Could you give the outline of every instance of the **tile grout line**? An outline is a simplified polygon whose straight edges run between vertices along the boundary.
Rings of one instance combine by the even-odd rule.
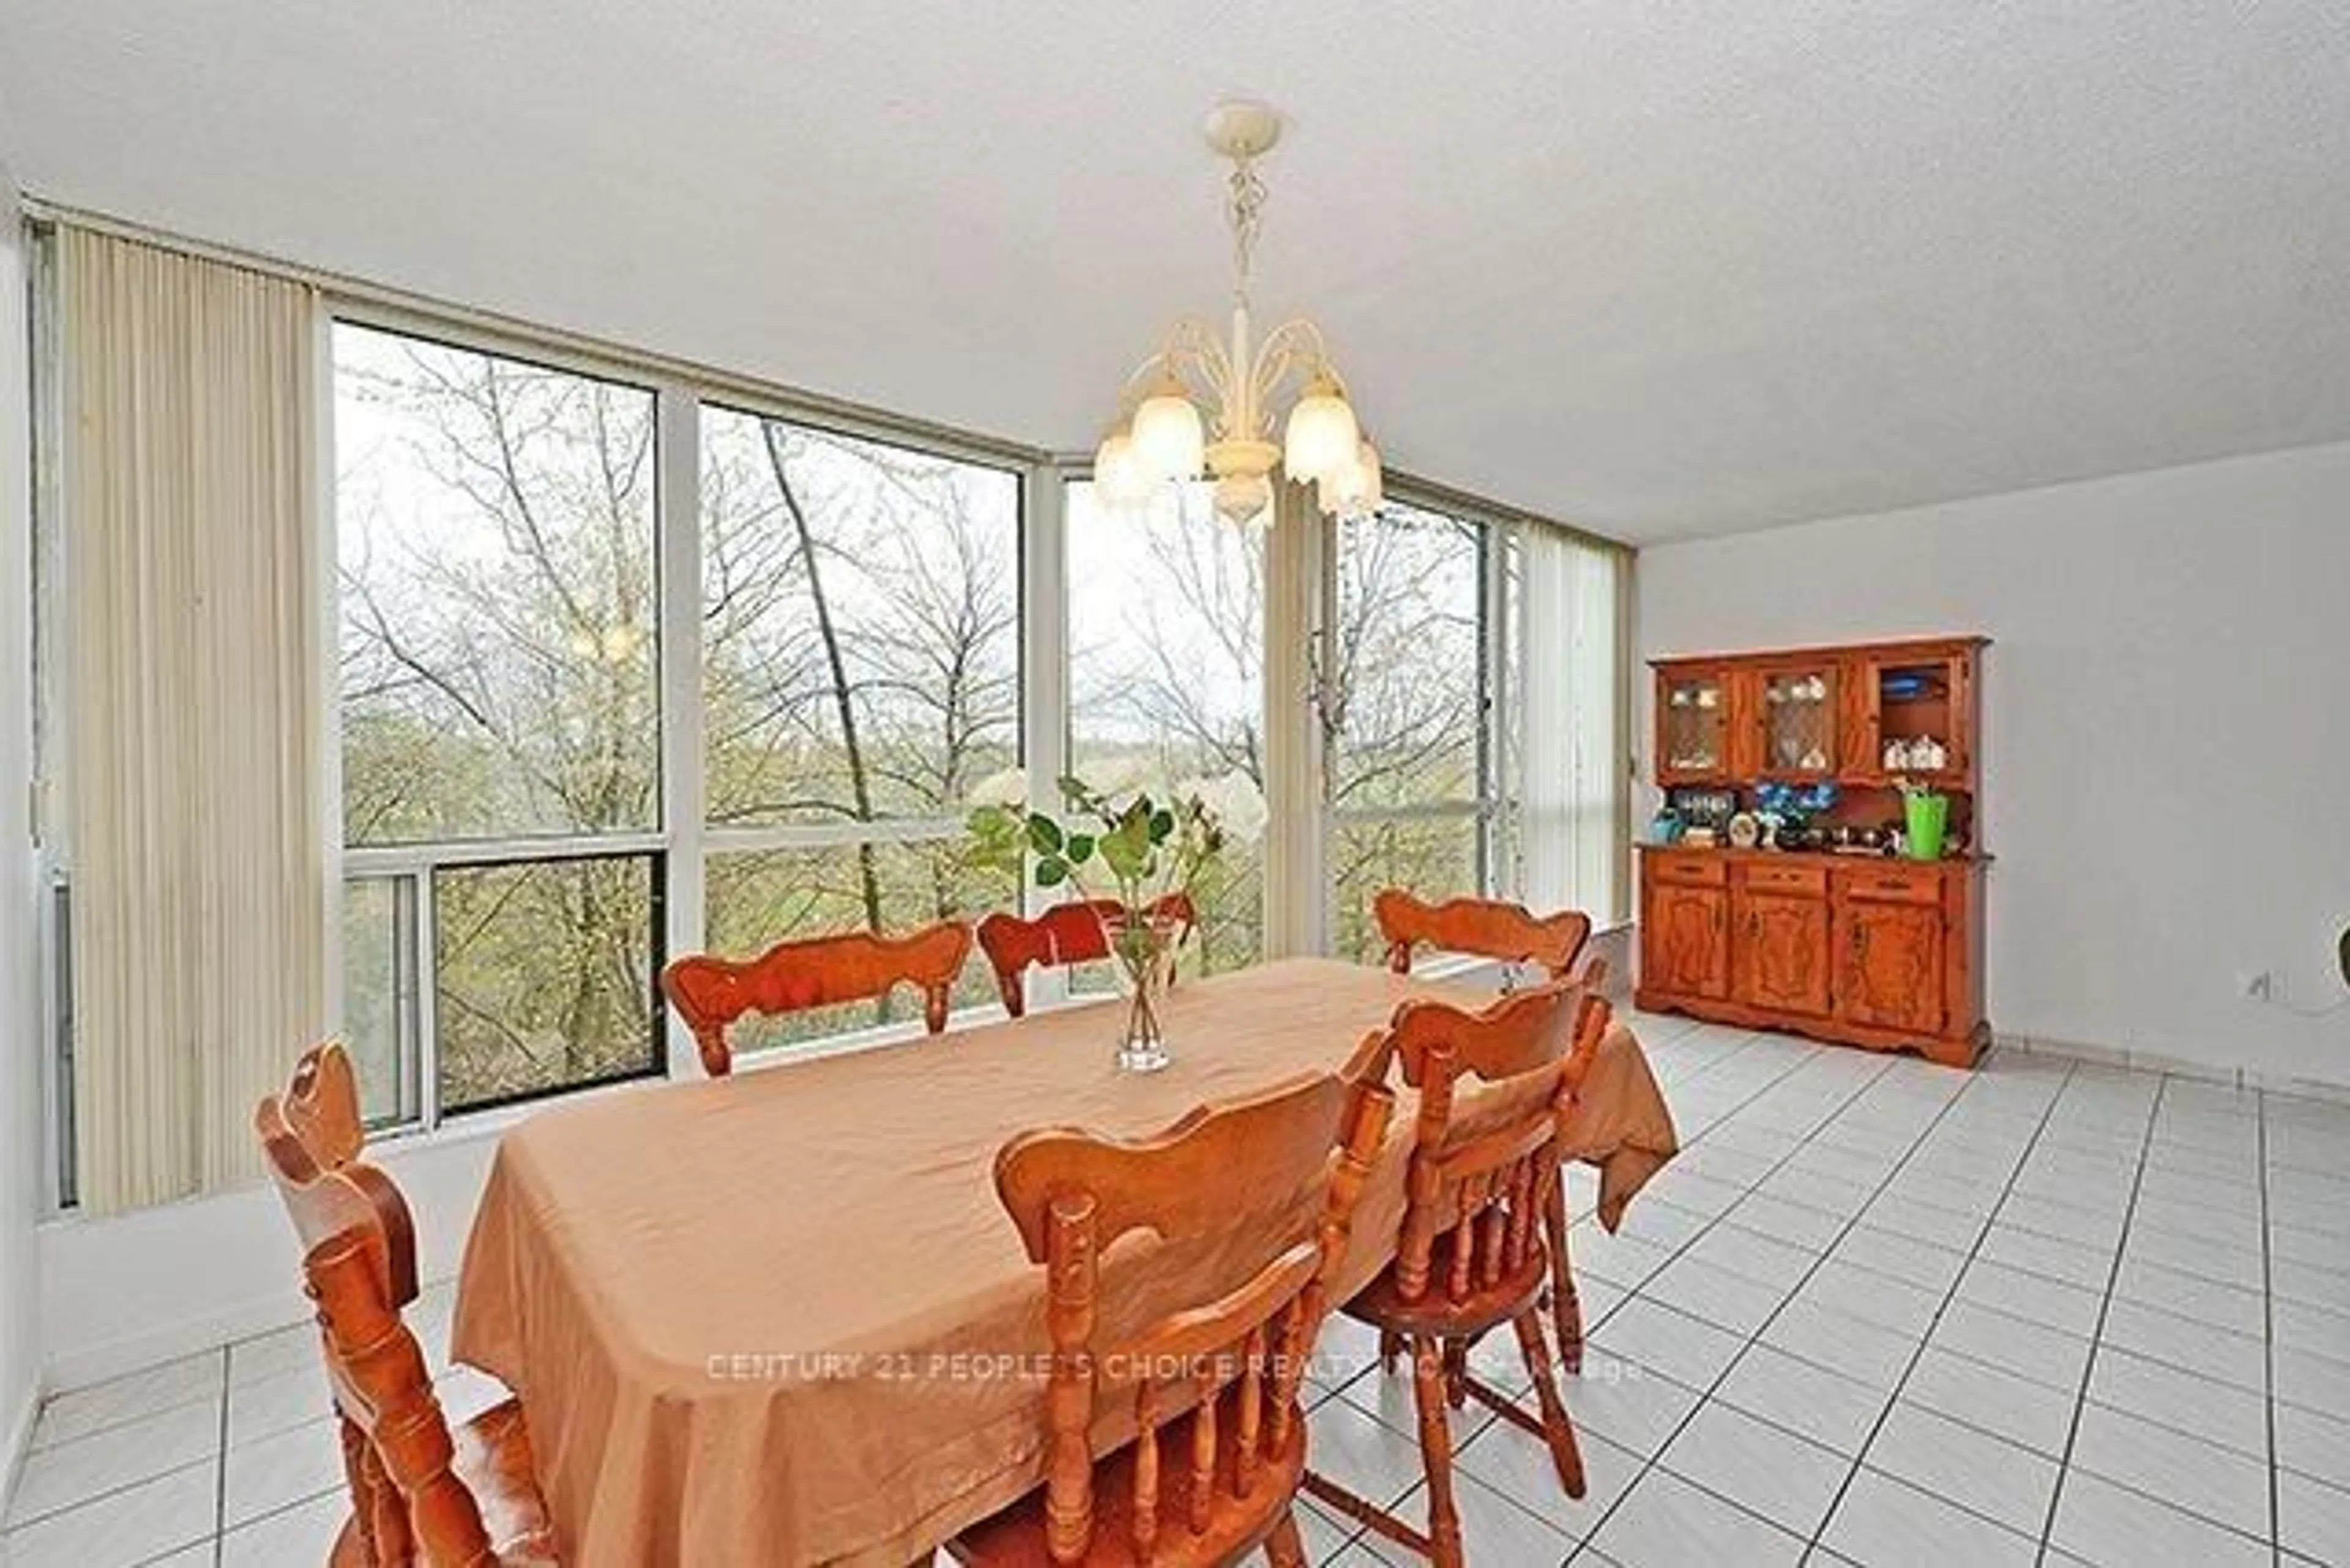
[[[214,1568],[220,1568],[224,1552],[226,1475],[229,1461],[231,1399],[234,1392],[233,1358],[230,1346],[224,1345],[220,1352],[222,1395],[215,1477],[213,1526],[211,1541]]]
[[[182,1475],[203,1464],[215,1456],[204,1456],[181,1462],[135,1479],[112,1484],[37,1514],[28,1515],[0,1530],[0,1538],[47,1523],[88,1506],[120,1498],[127,1493],[166,1479]],[[0,1557],[0,1564],[5,1564],[5,1557]]]
[[[1731,1108],[1714,1118],[1691,1137],[1684,1148],[1695,1147],[1716,1128],[1723,1125],[1741,1111],[1756,1103],[1759,1099],[1821,1055],[1825,1048],[1807,1041],[1796,1042],[1807,1049],[1782,1071],[1774,1075]],[[1692,1082],[1726,1064],[1765,1041],[1783,1040],[1789,1037],[1776,1035],[1762,1031],[1750,1031],[1734,1048],[1727,1051],[1714,1060],[1702,1065],[1685,1081]],[[1686,1249],[1720,1221],[1720,1215],[1711,1218],[1679,1246],[1669,1251],[1665,1262],[1648,1277],[1651,1278],[1684,1252]],[[1515,1508],[1534,1519],[1547,1529],[1558,1530],[1557,1526],[1518,1501],[1515,1498],[1494,1488],[1489,1488]],[[1342,1555],[1365,1542],[1372,1532],[1366,1527],[1358,1529],[1331,1559],[1325,1559],[1326,1563],[1336,1561],[1336,1555]],[[1582,1551],[1586,1543],[1606,1520],[1607,1514],[1602,1514],[1581,1537],[1571,1542],[1569,1558]],[[1460,1454],[1473,1444],[1475,1438],[1495,1429],[1499,1422],[1497,1417],[1486,1422],[1473,1438],[1455,1443],[1454,1452],[1456,1462]],[[1645,1278],[1640,1286],[1618,1287],[1623,1293],[1617,1303],[1608,1311],[1610,1317],[1637,1297],[1645,1282]],[[1385,1376],[1384,1372],[1375,1366],[1367,1368],[1334,1393],[1331,1397],[1344,1399],[1344,1390],[1366,1377]],[[1774,1172],[1780,1164],[1790,1158],[1808,1142],[1808,1138],[1797,1141],[1797,1145],[1771,1167]],[[1375,1414],[1362,1412],[1388,1431],[1396,1430]],[[1407,1500],[1414,1492],[1425,1489],[1424,1477],[1403,1495]],[[1866,1081],[1873,1084],[1886,1070],[1887,1064],[1879,1064],[1877,1072]],[[1563,1376],[1554,1367],[1554,1382],[1562,1381]],[[1363,1408],[1348,1399],[1347,1404],[1359,1412]],[[1566,1397],[1568,1389],[1561,1387],[1561,1395],[1563,1401]],[[1669,1303],[1656,1303],[1655,1304],[1665,1306]],[[1679,1311],[1668,1306],[1668,1310]],[[1665,1201],[1661,1198],[1655,1201]],[[1752,1191],[1751,1185],[1746,1190]],[[1531,1384],[1527,1392],[1531,1393]],[[1614,1511],[1612,1504],[1609,1512]],[[1639,1477],[1636,1476],[1635,1484]],[[1866,1083],[1861,1087],[1867,1087]],[[1645,1468],[1640,1473],[1645,1474]]]
[[[2044,1516],[2035,1563],[2044,1565],[2052,1550],[2053,1537],[2084,1414],[2091,1402],[2089,1395],[2123,1261],[2126,1252],[2156,1127],[2172,1079],[2166,1074],[2158,1081],[2152,1104],[2148,1106],[2129,1193],[2124,1209],[2122,1240],[2111,1264],[2073,1407],[2064,1444]]]
[[[1825,1259],[1824,1252],[1783,1295],[1780,1303],[1753,1332],[1746,1336],[1739,1350],[1700,1394],[1700,1397],[1690,1409],[1657,1445],[1653,1453],[1644,1458],[1638,1469],[1605,1511],[1592,1523],[1583,1539],[1583,1544],[1587,1546],[1605,1527],[1652,1471],[1660,1468],[1664,1453],[1714,1397],[1720,1386],[1771,1323],[1793,1298],[1794,1293]],[[1759,1189],[1760,1182],[1767,1179],[1783,1168],[1811,1143],[1820,1128],[1827,1125],[1856,1101],[1870,1088],[1882,1080],[1891,1069],[1890,1061],[1881,1061],[1876,1064],[1877,1070],[1853,1088],[1826,1116],[1823,1118],[1784,1155],[1774,1161],[1762,1178],[1748,1185],[1747,1191],[1749,1195]],[[1731,1499],[1724,1498],[1701,1483],[1695,1481],[1675,1470],[1667,1469],[1666,1473],[1683,1484],[1688,1485],[1716,1498],[1738,1511],[1793,1537],[1795,1532],[1788,1531],[1775,1521],[1769,1520]],[[1910,1153],[1914,1154],[1916,1147],[1964,1094],[1962,1088],[1959,1095],[1954,1095],[1937,1111],[1935,1116],[1912,1143]],[[1679,1256],[1716,1226],[1725,1222],[1729,1209],[1711,1219],[1693,1234],[1674,1255]],[[1652,1297],[1648,1297],[1653,1305],[1678,1314],[1691,1316],[1692,1321],[1704,1322],[1692,1314],[1683,1314],[1670,1303]],[[1905,1155],[1879,1184],[1876,1191],[1881,1191],[1884,1186],[1908,1158],[1910,1155]],[[1816,1052],[1790,1069],[1790,1075],[1810,1061],[1818,1058]],[[1648,1282],[1645,1279],[1632,1295],[1639,1296]],[[1782,1080],[1775,1079],[1765,1088],[1773,1087]],[[1718,1324],[1705,1324],[1709,1328],[1718,1328]],[[1663,1272],[1661,1267],[1657,1273]]]
[[[1958,1300],[1958,1286],[1979,1256],[1996,1217],[2039,1145],[2080,1067],[2070,1063],[2039,1115],[2032,1131],[2001,1186],[1999,1197],[1981,1219],[1960,1271],[1946,1291],[1861,1442],[1858,1452],[1813,1534],[1807,1551],[1834,1552],[1823,1540],[1855,1482],[1867,1467],[1866,1457],[1900,1398],[1902,1392],[1952,1303]],[[1977,1518],[1985,1518],[1974,1510],[1919,1485],[1893,1477],[1889,1478]],[[1985,1521],[2021,1537],[2021,1533],[1997,1521]],[[1918,1142],[1922,1145],[1927,1135],[1922,1133]],[[1915,1155],[1915,1146],[1903,1164]],[[1952,1104],[1964,1097],[1964,1089]]]
[[[196,1405],[211,1396],[208,1392],[168,1400],[150,1407],[140,1407],[132,1414],[104,1421],[69,1438],[29,1444],[26,1451],[26,1458],[111,1434],[131,1426]],[[169,1361],[124,1374],[120,1377],[43,1396],[40,1410],[44,1416],[61,1399],[119,1381],[148,1375],[173,1363]],[[213,1346],[192,1355],[210,1355],[221,1353],[224,1346]]]
[[[2256,1143],[2261,1205],[2261,1242],[2264,1343],[2263,1356],[2271,1557],[2273,1565],[2283,1562],[2280,1475],[2281,1460],[2276,1434],[2277,1400],[2275,1312],[2270,1219],[2267,1106],[2266,1092],[2255,1091],[2256,1120]]]
[[[1791,1303],[1824,1263],[1834,1261],[1871,1274],[1923,1292],[1925,1287],[1917,1286],[1914,1282],[1873,1269],[1848,1259],[1839,1259],[1835,1256],[1835,1249],[1849,1237],[1861,1225],[1862,1218],[1877,1199],[1882,1196],[1947,1115],[1963,1097],[1966,1089],[1963,1085],[1959,1093],[1950,1096],[1913,1137],[1909,1147],[1894,1163],[1871,1190],[1868,1198],[1858,1210],[1849,1217],[1834,1216],[1825,1210],[1813,1210],[1833,1218],[1843,1218],[1842,1227],[1825,1249],[1817,1254],[1813,1264],[1783,1293],[1779,1308],[1774,1310],[1751,1334],[1747,1335],[1738,1354],[1716,1378],[1712,1386],[1700,1393],[1699,1405],[1675,1431],[1668,1438],[1652,1462],[1654,1467],[1662,1469],[1669,1474],[1684,1482],[1718,1497],[1721,1495],[1703,1483],[1663,1462],[1664,1450],[1679,1437],[1682,1428],[1694,1419],[1706,1405],[1718,1404],[1759,1424],[1787,1434],[1791,1437],[1831,1453],[1840,1459],[1846,1457],[1806,1434],[1794,1430],[1770,1417],[1753,1413],[1722,1397],[1719,1391],[1721,1385],[1743,1360],[1746,1353],[1759,1345],[1765,1348],[1827,1376],[1840,1377],[1861,1385],[1861,1380],[1833,1367],[1828,1367],[1792,1351],[1766,1344],[1762,1337],[1784,1307]],[[1846,1490],[1862,1465],[1861,1456],[1857,1453],[1850,1459],[1845,1480],[1831,1498],[1829,1506],[1804,1543],[1806,1560],[1814,1552],[1835,1555],[1832,1549],[1825,1547],[1820,1538]],[[1900,1333],[1873,1320],[1862,1318],[1853,1314],[1842,1314],[1870,1328],[1886,1329],[1889,1332]],[[1953,1297],[1956,1287],[1955,1276],[1951,1285],[1944,1288],[1942,1297],[1944,1303]],[[1976,1221],[1979,1231],[1986,1231],[1991,1222],[1986,1215]],[[1809,1146],[1819,1134],[1815,1133],[1805,1138],[1796,1152],[1800,1152],[1801,1147]],[[1749,1513],[1753,1511],[1730,1499],[1721,1500]],[[1864,1094],[1877,1080],[1872,1079],[1870,1085],[1865,1085],[1859,1093]],[[2019,1153],[2017,1163],[2019,1169],[2025,1154]],[[1888,1393],[1887,1397],[1888,1407],[1896,1394]],[[1867,1444],[1865,1439],[1861,1447],[1861,1454],[1865,1454]],[[1853,1102],[1848,1100],[1846,1106],[1839,1107],[1838,1115]],[[1796,1199],[1786,1199],[1786,1201],[1804,1207]],[[1829,1122],[1822,1124],[1823,1127],[1833,1124],[1832,1116]],[[1919,1241],[1920,1245],[1933,1246],[1933,1243]],[[1823,1311],[1836,1311],[1841,1309],[1824,1308]],[[1731,1223],[1736,1229],[1734,1221],[1729,1221],[1725,1215],[1725,1222]],[[1936,1249],[1949,1252],[1952,1249]],[[2032,1147],[2027,1142],[2025,1153]],[[1962,1504],[1955,1504],[1951,1506],[1965,1508]],[[1933,1321],[1929,1319],[1929,1333]],[[1939,1319],[1939,1305],[1936,1315]],[[1852,1099],[1857,1099],[1860,1095],[1856,1095]],[[1765,1282],[1749,1282],[1760,1284]],[[1919,1346],[1922,1352],[1923,1344],[1922,1340]],[[1905,1238],[1915,1241],[1918,1239]],[[1991,1437],[1997,1434],[1985,1434]],[[1764,1234],[1758,1231],[1754,1234]],[[1962,1262],[1961,1273],[1964,1266]]]
[[[2093,1397],[2087,1402],[2100,1408],[2113,1410],[2129,1417],[2133,1419],[2173,1433],[2213,1445],[2249,1459],[2259,1457],[2214,1439],[2197,1430],[2178,1426],[2169,1421],[2144,1412],[2109,1404]],[[2052,1392],[2064,1393],[2064,1388],[1989,1361],[1969,1350],[1951,1346],[1938,1347],[1943,1355],[2015,1377]],[[2023,1317],[2000,1305],[1971,1300],[1967,1303],[1985,1314],[2088,1344],[2094,1343],[2079,1334],[2040,1321]],[[2233,1330],[2221,1327],[2168,1311],[2161,1303],[2144,1301],[2135,1297],[2118,1296],[2126,1303],[2149,1312],[2159,1313],[2167,1318],[2173,1318],[2194,1328],[2199,1332],[2212,1334],[2230,1334],[2241,1338],[2250,1338]],[[2195,1368],[2180,1366],[2160,1355],[2148,1351],[2116,1345],[2113,1352],[2116,1355],[2131,1356],[2165,1368],[2200,1376]],[[1981,1426],[1964,1417],[1936,1409],[1937,1415],[1955,1425],[1962,1426],[1985,1436],[1994,1438],[2012,1446],[2027,1447],[2012,1437]],[[2029,1276],[2033,1280],[2084,1290],[2087,1289],[2072,1282],[2018,1264],[1998,1262],[1998,1265]],[[1895,1282],[1919,1288],[1915,1282],[1859,1260],[1846,1260],[1849,1266]],[[1850,1376],[1798,1354],[1782,1349],[1781,1353],[1815,1370],[1850,1379]],[[1965,1257],[1955,1250],[1913,1237],[1904,1237],[1908,1241],[1949,1253],[1955,1257]],[[2079,1250],[2094,1251],[2099,1250],[2063,1237],[2051,1237],[2043,1232],[2033,1232],[2044,1239],[2062,1241]],[[1782,1424],[1748,1411],[1749,1415],[1785,1430],[1789,1429]],[[1982,1222],[1987,1225],[2007,1224],[2012,1229],[2022,1229],[2008,1221],[2001,1221],[1994,1218]],[[2120,1486],[2125,1490],[2137,1490],[2108,1480],[2107,1484]],[[2121,1244],[2117,1242],[2112,1250],[2118,1255],[2122,1250]],[[1749,1280],[1750,1283],[1767,1284],[1767,1282]],[[2237,1386],[2222,1383],[2221,1386],[2233,1388]],[[2272,1425],[2273,1414],[2272,1409],[2271,1419]]]
[[[1793,1063],[1762,1085],[1730,1109],[1721,1114],[1692,1136],[1684,1148],[1694,1147],[1711,1133],[1817,1057],[1823,1048],[1809,1042],[1797,1042],[1809,1048]],[[1691,1083],[1723,1066],[1764,1042],[1789,1038],[1760,1031],[1748,1031],[1733,1046],[1700,1066],[1681,1082]],[[1347,1404],[1357,1412],[1367,1416],[1384,1429],[1394,1432],[1395,1428],[1375,1413],[1364,1410],[1362,1407],[1345,1397],[1346,1390],[1367,1378],[1386,1376],[1384,1370],[1374,1364],[1330,1391],[1328,1397]],[[1322,1560],[1324,1565],[1336,1563],[1351,1552],[1365,1545],[1372,1532],[1367,1526],[1357,1526],[1353,1534],[1349,1535],[1331,1555]],[[1454,1459],[1486,1432],[1493,1428],[1499,1417],[1491,1418],[1469,1438],[1457,1441],[1454,1446]],[[1489,1489],[1521,1511],[1527,1514],[1547,1528],[1558,1528],[1498,1489]],[[1708,1224],[1700,1228],[1689,1240],[1669,1252],[1665,1263],[1659,1265],[1659,1272],[1710,1227],[1713,1221],[1709,1220]],[[1609,1309],[1610,1316],[1637,1296],[1640,1287],[1620,1287],[1622,1294],[1616,1306]],[[1399,1503],[1425,1487],[1425,1475],[1396,1501]],[[1570,1557],[1581,1549],[1587,1535],[1571,1543]],[[1398,1434],[1417,1442],[1415,1434]],[[1684,1031],[1673,1038],[1678,1039],[1692,1031]],[[1791,1150],[1785,1158],[1791,1158],[1795,1150]],[[1554,1381],[1559,1376],[1555,1368]],[[1566,1390],[1561,1389],[1563,1399]],[[1797,1148],[1804,1147],[1799,1141]],[[1596,1532],[1596,1522],[1592,1528]]]

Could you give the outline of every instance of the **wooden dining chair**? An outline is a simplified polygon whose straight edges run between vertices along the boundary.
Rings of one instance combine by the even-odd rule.
[[[1386,1088],[1322,1075],[1193,1112],[1157,1137],[1130,1142],[1066,1128],[1026,1133],[1003,1146],[994,1165],[997,1189],[1032,1261],[1043,1265],[1051,1363],[1044,1397],[1045,1481],[1038,1490],[959,1536],[946,1549],[957,1562],[991,1568],[1074,1563],[1198,1568],[1232,1563],[1261,1547],[1276,1568],[1297,1568],[1305,1559],[1292,1508],[1307,1452],[1300,1386],[1327,1303],[1328,1282],[1347,1252],[1352,1214],[1394,1106]],[[1097,1459],[1090,1436],[1119,1400],[1131,1418],[1133,1439]],[[1156,1236],[1158,1248],[1116,1270],[1102,1265],[1120,1240],[1138,1231]],[[1129,1338],[1107,1344],[1102,1324],[1147,1319]]]
[[[1461,897],[1431,905],[1402,888],[1389,887],[1374,895],[1373,919],[1388,946],[1388,965],[1398,975],[1410,972],[1415,948],[1424,945],[1442,950],[1485,958],[1507,964],[1538,964],[1552,981],[1570,976],[1592,932],[1589,915],[1575,909],[1537,918],[1519,903]]]
[[[1607,1004],[1579,987],[1555,981],[1471,1012],[1430,1000],[1409,1001],[1399,1009],[1380,1046],[1362,1060],[1365,1073],[1382,1076],[1395,1068],[1419,1095],[1395,1259],[1375,1282],[1341,1308],[1346,1314],[1401,1340],[1409,1352],[1429,1503],[1425,1532],[1317,1474],[1305,1478],[1305,1489],[1381,1534],[1450,1568],[1462,1563],[1462,1542],[1451,1475],[1451,1411],[1472,1397],[1544,1440],[1566,1495],[1584,1496],[1585,1477],[1574,1429],[1555,1381],[1537,1304],[1550,1275],[1543,1217],[1562,1199],[1558,1142],[1576,1083],[1607,1023]],[[1478,1338],[1505,1324],[1513,1330],[1539,1404],[1538,1417],[1471,1375],[1468,1355]]]
[[[452,1429],[437,1401],[420,1345],[400,1317],[419,1294],[411,1213],[389,1175],[366,1161],[355,1077],[344,1047],[328,1043],[303,1056],[284,1096],[268,1096],[255,1110],[255,1130],[302,1246],[305,1290],[316,1306],[353,1509],[330,1552],[331,1568],[397,1568],[554,1563],[556,1551],[520,1404],[511,1398]]]
[[[951,919],[899,938],[862,931],[782,941],[754,959],[737,961],[701,953],[680,958],[666,966],[660,979],[664,993],[695,1039],[705,1071],[712,1077],[729,1075],[733,1064],[727,1031],[746,1013],[779,1014],[884,996],[900,982],[916,986],[923,994],[926,1028],[935,1035],[946,1028],[951,991],[972,946],[971,927]]]
[[[1512,964],[1535,963],[1554,981],[1572,978],[1596,994],[1605,986],[1607,962],[1594,954],[1576,967],[1591,935],[1591,918],[1580,910],[1565,910],[1539,918],[1516,903],[1462,898],[1432,906],[1401,888],[1389,888],[1374,896],[1373,917],[1388,945],[1388,965],[1395,973],[1409,973],[1414,950],[1420,945]],[[1562,1228],[1547,1235],[1555,1276],[1547,1303],[1558,1337],[1562,1363],[1570,1373],[1580,1371],[1583,1355],[1581,1315],[1567,1235]],[[1382,1364],[1391,1364],[1400,1348],[1393,1343],[1382,1342]]]
[[[1032,966],[1066,967],[1109,957],[1109,921],[1120,914],[1124,907],[1112,898],[1074,901],[1053,907],[1033,919],[998,911],[983,918],[976,926],[976,939],[994,974],[1003,1005],[1012,1018],[1024,1015],[1024,972]],[[1198,925],[1196,909],[1187,892],[1177,891],[1162,897],[1152,905],[1153,914],[1176,923],[1179,948]]]

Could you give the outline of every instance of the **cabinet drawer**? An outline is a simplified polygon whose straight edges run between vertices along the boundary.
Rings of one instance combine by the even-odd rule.
[[[1879,866],[1839,871],[1838,890],[1841,897],[1862,902],[1933,905],[1940,901],[1942,871],[1933,866],[1906,866],[1889,860]]]
[[[1721,888],[1726,885],[1726,866],[1720,860],[1695,855],[1651,856],[1648,861],[1648,874],[1658,883],[1669,885]]]
[[[1740,886],[1746,890],[1825,898],[1826,891],[1826,868],[1816,865],[1780,865],[1748,863],[1740,867]]]

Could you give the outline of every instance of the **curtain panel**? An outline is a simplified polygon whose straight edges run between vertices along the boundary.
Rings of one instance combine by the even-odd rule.
[[[1623,663],[1621,630],[1627,558],[1621,550],[1590,544],[1561,530],[1529,524],[1521,528],[1523,560],[1523,898],[1534,909],[1579,909],[1603,926],[1624,916],[1623,817],[1629,790],[1622,742]]]
[[[63,512],[68,710],[66,804],[73,926],[74,1097],[81,1204],[111,1212],[198,1193],[257,1173],[250,1115],[326,1022],[328,865],[317,424],[317,299],[307,286],[68,226],[59,232],[65,438]]]

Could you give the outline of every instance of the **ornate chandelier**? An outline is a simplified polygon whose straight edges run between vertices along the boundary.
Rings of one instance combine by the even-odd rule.
[[[1094,475],[1104,499],[1116,506],[1143,504],[1165,484],[1214,475],[1214,510],[1234,524],[1267,521],[1273,502],[1272,473],[1277,465],[1294,480],[1314,483],[1317,505],[1328,515],[1353,515],[1374,509],[1382,498],[1379,454],[1361,432],[1344,382],[1331,363],[1318,327],[1303,318],[1287,321],[1253,345],[1249,283],[1267,192],[1255,165],[1279,140],[1281,117],[1262,102],[1231,102],[1215,109],[1205,124],[1206,140],[1231,165],[1227,214],[1233,243],[1232,305],[1227,336],[1198,318],[1185,317],[1170,328],[1158,350],[1135,369],[1122,391],[1118,420],[1097,449]],[[1273,441],[1274,421],[1286,404],[1281,443]]]

